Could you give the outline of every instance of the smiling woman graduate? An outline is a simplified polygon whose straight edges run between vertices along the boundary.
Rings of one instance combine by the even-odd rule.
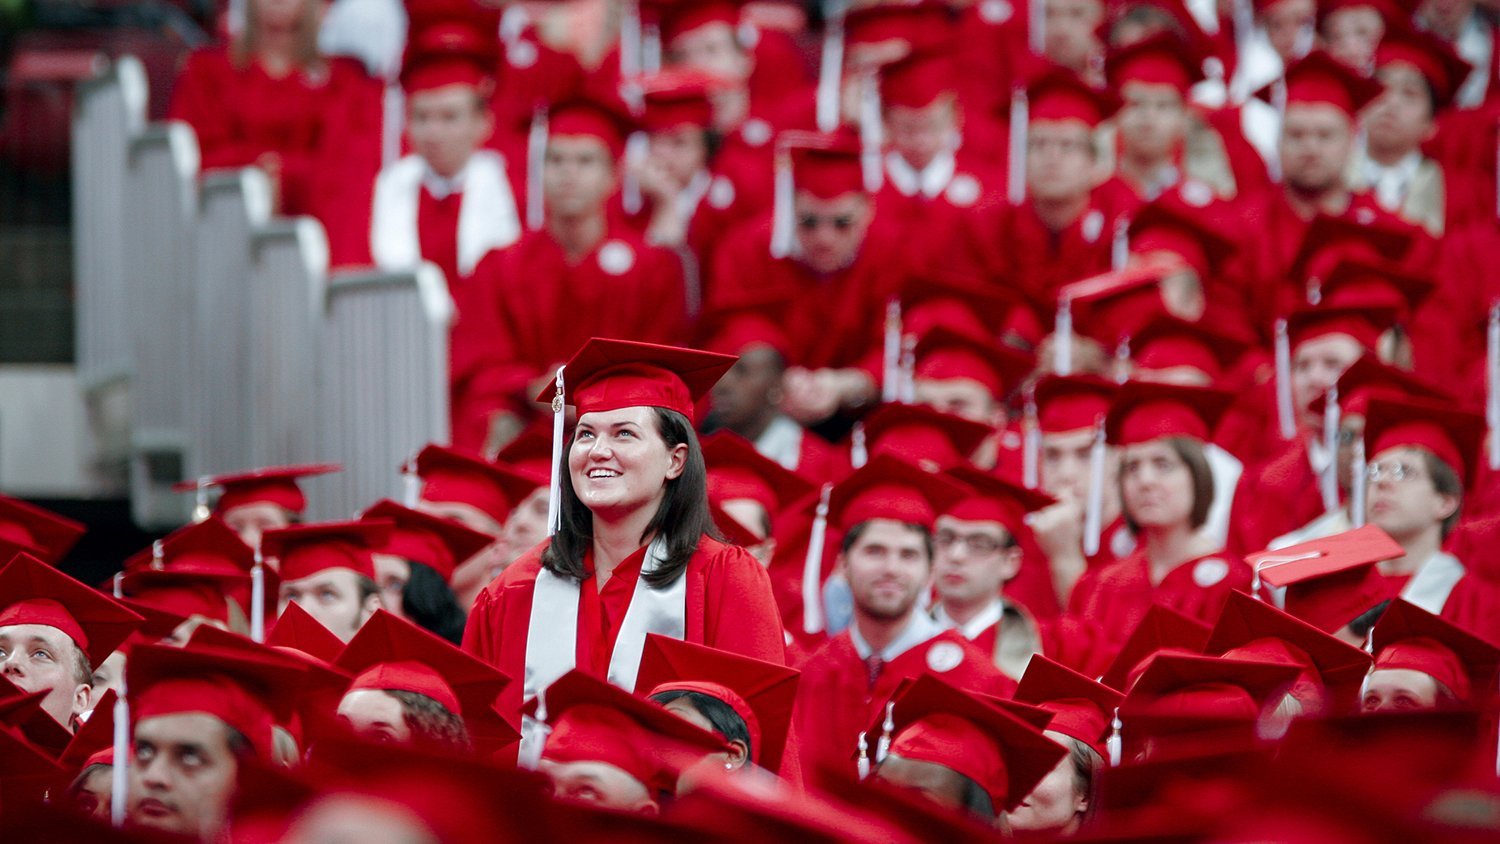
[[[693,406],[734,362],[734,357],[666,346],[593,338],[564,366],[562,379],[567,388],[540,398],[577,406],[577,425],[554,470],[558,517],[554,537],[523,555],[479,596],[466,628],[464,648],[525,683],[501,695],[500,708],[507,717],[518,720],[522,703],[574,667],[632,690],[647,633],[657,633],[784,665],[784,636],[765,571],[748,552],[713,538],[703,458],[693,426]]]

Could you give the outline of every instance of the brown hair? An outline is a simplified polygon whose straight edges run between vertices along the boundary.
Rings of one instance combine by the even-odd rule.
[[[1214,500],[1214,482],[1212,470],[1205,454],[1203,444],[1195,439],[1184,437],[1174,437],[1164,440],[1185,464],[1191,476],[1193,487],[1193,504],[1189,516],[1189,523],[1194,530],[1201,528],[1206,522]],[[1133,533],[1138,534],[1140,529],[1126,509],[1122,514],[1127,527]],[[1123,486],[1124,471],[1120,475],[1120,482]]]
[[[318,45],[320,18],[318,7],[325,0],[303,0],[304,6],[302,18],[298,23],[296,38],[295,58],[297,66],[304,71],[320,68],[324,60]],[[234,38],[229,52],[232,64],[241,71],[258,55],[260,47],[257,36],[259,25],[256,0],[246,0],[244,27]]]
[[[1452,496],[1457,500],[1457,505],[1452,513],[1442,521],[1441,537],[1445,540],[1456,527],[1463,511],[1464,488],[1454,469],[1427,449],[1419,449],[1423,459],[1424,468],[1432,482],[1434,489],[1438,494]]]

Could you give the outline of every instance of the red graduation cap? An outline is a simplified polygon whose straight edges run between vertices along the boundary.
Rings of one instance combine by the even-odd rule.
[[[1287,690],[1300,674],[1303,667],[1270,662],[1184,654],[1159,653],[1155,655],[1120,705],[1122,720],[1128,715],[1255,721],[1274,695]]]
[[[1310,291],[1321,289],[1322,281],[1339,261],[1348,258],[1399,261],[1409,252],[1414,241],[1416,228],[1380,220],[1369,223],[1360,223],[1348,218],[1319,214],[1313,220],[1302,240],[1286,277],[1296,282],[1306,282]]]
[[[516,471],[535,481],[535,485],[544,486],[549,482],[552,464],[552,445],[550,432],[533,427],[524,431],[496,454],[496,463]]]
[[[113,764],[114,708],[116,697],[114,689],[105,691],[93,709],[87,720],[76,731],[58,761],[70,774],[75,776],[88,766],[95,764]]]
[[[1079,121],[1091,128],[1096,127],[1121,107],[1118,99],[1112,92],[1092,88],[1070,70],[1054,66],[1032,79],[1027,86],[1028,121],[1032,123],[1039,121]]]
[[[160,572],[152,576],[147,582],[128,587],[130,594],[137,602],[185,619],[196,616],[227,624],[231,614],[229,607],[231,602],[220,583],[194,575],[181,575],[168,572]],[[242,582],[249,580],[243,577]]]
[[[1167,370],[1179,367],[1190,367],[1199,370],[1216,382],[1254,342],[1245,335],[1227,333],[1232,327],[1221,328],[1204,323],[1192,323],[1167,314],[1159,314],[1138,331],[1131,335],[1130,343],[1132,360],[1137,370]]]
[[[564,369],[565,402],[577,407],[578,415],[638,406],[659,407],[681,413],[692,420],[694,404],[701,400],[738,358],[732,356],[685,348],[596,337],[591,339],[569,360]],[[556,389],[550,385],[537,397],[536,401],[553,401]]]
[[[1206,442],[1224,413],[1235,399],[1235,395],[1228,391],[1179,385],[1131,381],[1123,385],[1106,421],[1106,435],[1109,442],[1121,445],[1131,445],[1165,438],[1184,437]]]
[[[1489,695],[1493,690],[1500,665],[1500,649],[1457,625],[1399,598],[1392,602],[1372,631],[1372,643],[1376,655],[1372,670],[1405,669],[1420,671],[1433,677],[1466,703],[1472,703]]]
[[[1046,729],[1067,735],[1089,745],[1104,758],[1108,758],[1105,742],[1114,711],[1125,697],[1122,693],[1039,654],[1031,657],[1015,694],[1015,700],[1036,705],[1054,714]]]
[[[1303,678],[1326,688],[1330,699],[1325,714],[1344,713],[1351,710],[1358,696],[1360,686],[1370,663],[1369,655],[1310,624],[1242,592],[1234,591],[1230,596],[1218,618],[1206,648],[1206,652],[1237,658],[1297,664],[1309,671]]]
[[[1175,257],[1154,253],[1150,258],[1134,262],[1119,270],[1110,270],[1066,285],[1058,289],[1058,308],[1072,308],[1074,328],[1080,333],[1111,345],[1130,335],[1157,314],[1166,312],[1166,306],[1161,296],[1159,282],[1178,271],[1181,265]]]
[[[918,109],[927,107],[943,96],[955,94],[958,84],[957,68],[951,51],[928,50],[912,53],[901,59],[886,65],[880,70],[880,97],[883,104]]]
[[[1390,27],[1403,25],[1408,23],[1420,4],[1411,0],[1319,0],[1317,7],[1317,23],[1319,30],[1323,28],[1329,15],[1337,10],[1361,7],[1368,7],[1377,11],[1383,18],[1388,32]]]
[[[1450,393],[1421,379],[1414,374],[1380,362],[1376,356],[1366,353],[1343,372],[1336,384],[1338,403],[1343,414],[1363,416],[1367,413],[1369,400],[1376,397],[1399,400],[1409,398],[1427,399],[1449,403],[1454,399]],[[1324,397],[1318,397],[1312,409],[1317,412]]]
[[[149,644],[172,635],[181,624],[188,620],[187,616],[128,597],[113,599],[118,603],[145,619],[140,627],[131,635],[126,644]]]
[[[844,19],[844,42],[848,46],[894,41],[906,42],[912,52],[925,52],[949,46],[956,35],[954,20],[945,4],[931,0],[918,0],[914,2],[866,4],[850,10]]]
[[[753,789],[736,788],[733,783],[711,783],[675,800],[671,817],[697,827],[699,831],[695,838],[717,838],[728,844],[758,844],[772,841],[805,844],[912,844],[933,839],[906,833],[896,825],[860,808],[839,804],[811,791],[787,790],[771,799]]]
[[[389,539],[393,525],[388,519],[300,525],[266,532],[262,540],[263,555],[280,558],[279,574],[283,581],[301,580],[327,569],[344,568],[373,579],[374,575],[373,552],[384,546]]]
[[[710,501],[709,506],[710,514],[714,525],[718,530],[723,540],[731,544],[746,548],[750,548],[762,543],[764,539],[744,523],[724,510],[722,505]]]
[[[20,728],[7,725],[0,725],[0,780],[39,779],[59,776],[65,772],[49,752],[28,739]]]
[[[1408,271],[1391,262],[1380,260],[1367,260],[1350,257],[1338,262],[1321,283],[1322,302],[1331,307],[1353,307],[1390,308],[1396,311],[1398,320],[1405,322],[1415,310],[1436,288],[1436,282],[1428,275]]]
[[[489,664],[477,659],[443,639],[384,610],[378,610],[357,632],[333,664],[356,677],[346,691],[366,689],[406,691],[425,695],[473,725],[504,721],[492,708],[496,699],[510,682],[510,678]]]
[[[1374,524],[1368,524],[1363,527],[1332,536],[1274,550],[1268,550],[1247,556],[1246,560],[1259,579],[1272,586],[1286,587],[1285,608],[1288,613],[1327,633],[1336,633],[1357,618],[1391,596],[1389,582],[1374,568],[1376,562],[1405,555],[1404,549]]]
[[[403,59],[400,82],[408,94],[459,84],[480,87],[488,94],[500,55],[499,33],[500,9],[476,2],[462,3],[434,3],[427,0],[408,0],[409,34]]]
[[[1134,214],[1127,231],[1131,253],[1149,258],[1156,253],[1169,253],[1188,265],[1206,282],[1216,277],[1224,261],[1238,249],[1237,245],[1231,238],[1203,218],[1196,209],[1190,210],[1166,193]]]
[[[968,457],[993,430],[991,426],[939,411],[929,406],[894,403],[882,406],[864,420],[869,455],[889,453],[911,463],[945,469],[968,463]]]
[[[0,495],[0,539],[20,545],[27,553],[54,566],[77,542],[87,530],[85,525],[18,499]]]
[[[945,844],[993,844],[996,834],[993,827],[984,825],[977,817],[945,810],[913,790],[891,784],[877,778],[858,779],[844,769],[825,764],[814,771],[817,791],[846,805],[852,810],[870,813],[894,825],[917,840],[926,841],[941,841]]]
[[[1193,653],[1202,653],[1211,635],[1210,626],[1196,619],[1158,604],[1153,604],[1127,640],[1101,678],[1101,682],[1114,689],[1128,691],[1134,670],[1145,660],[1158,650],[1170,648]]]
[[[948,470],[947,475],[973,490],[972,494],[947,509],[943,514],[963,521],[1000,523],[1014,538],[1022,532],[1026,515],[1056,503],[1056,499],[970,466],[960,466]]]
[[[437,445],[427,445],[415,458],[415,472],[423,481],[420,500],[437,503],[463,503],[477,508],[502,525],[511,509],[523,500],[539,485],[547,483],[547,471],[545,467],[539,478],[520,472],[509,466],[495,464]],[[546,449],[550,460],[550,443]]]
[[[549,111],[547,131],[549,136],[587,136],[599,139],[617,160],[622,155],[627,137],[637,128],[624,103],[612,98],[580,96],[553,104]]]
[[[206,520],[180,529],[156,543],[125,560],[121,587],[133,593],[139,589],[160,585],[174,585],[193,580],[201,580],[221,585],[246,582],[255,563],[254,551],[216,515]]]
[[[1288,106],[1299,103],[1332,105],[1352,118],[1366,105],[1381,93],[1382,85],[1359,74],[1321,50],[1315,50],[1287,67],[1284,76],[1286,92],[1285,101]],[[1273,88],[1278,82],[1256,91],[1257,97],[1274,103]]]
[[[787,667],[697,644],[686,642],[657,634],[647,634],[636,684],[636,693],[647,696],[670,691],[690,691],[706,694],[728,704],[745,723],[751,738],[751,760],[772,772],[779,772],[800,672]]]
[[[1297,309],[1286,316],[1289,347],[1294,350],[1301,345],[1312,340],[1336,334],[1346,335],[1352,338],[1368,351],[1374,349],[1380,336],[1396,324],[1397,310],[1393,308],[1355,306],[1351,307],[1311,306]]]
[[[1476,468],[1485,430],[1485,417],[1443,403],[1414,399],[1398,400],[1375,398],[1369,402],[1364,437],[1367,457],[1372,463],[1380,453],[1399,447],[1422,448],[1435,456],[1454,470],[1462,484],[1466,484]]]
[[[928,672],[892,701],[890,712],[894,726],[889,752],[904,759],[927,762],[947,767],[978,783],[989,795],[997,811],[1010,811],[1018,805],[1067,753],[1062,746],[1043,735],[1042,731],[1001,707],[954,687]],[[885,714],[880,715],[874,727],[878,729]]]
[[[654,19],[658,26],[662,45],[668,46],[678,37],[710,24],[721,23],[737,29],[740,21],[740,3],[735,0],[646,0],[642,3],[644,16],[647,20]]]
[[[126,684],[133,699],[131,710],[135,723],[160,716],[193,712],[211,714],[242,734],[262,759],[272,759],[272,727],[289,721],[307,669],[292,657],[266,649],[259,652],[205,645],[180,648],[158,645],[145,645],[133,648],[126,669]]]
[[[34,624],[54,627],[60,630],[78,645],[88,657],[90,666],[98,666],[143,623],[143,618],[116,601],[84,585],[29,555],[20,554],[0,569],[0,601],[6,602],[0,609],[0,628],[13,625]]]
[[[931,527],[937,515],[969,495],[967,490],[942,476],[925,471],[891,454],[881,454],[873,457],[863,466],[834,487],[830,496],[828,517],[831,524],[845,530],[867,521],[878,518]]]
[[[1168,31],[1164,31],[1111,53],[1105,60],[1105,73],[1111,87],[1119,92],[1125,83],[1134,82],[1171,86],[1185,95],[1190,88],[1205,78],[1201,68],[1204,56],[1192,44]]]
[[[704,336],[709,338],[704,344],[705,350],[728,354],[738,355],[753,346],[768,346],[785,360],[791,357],[791,343],[783,326],[778,323],[778,309],[786,307],[788,299],[780,294],[759,292],[748,301],[741,300],[717,309],[712,313],[704,316],[700,326]]]
[[[1452,103],[1453,98],[1474,67],[1457,54],[1451,46],[1431,33],[1416,29],[1407,22],[1390,20],[1387,24],[1385,32],[1375,51],[1375,65],[1378,69],[1397,62],[1410,64],[1422,75],[1429,85],[1434,97],[1434,110],[1439,110]]]
[[[333,663],[344,649],[345,643],[296,603],[289,603],[265,637],[265,645],[288,650],[295,650],[328,664]]]
[[[930,267],[910,274],[903,280],[899,292],[904,333],[925,339],[927,335],[941,326],[971,337],[993,337],[998,335],[1006,317],[1019,300],[1015,292],[966,273]]]
[[[215,508],[216,513],[224,514],[240,506],[262,502],[272,503],[294,514],[301,514],[306,508],[306,498],[297,483],[298,479],[341,470],[340,464],[304,464],[298,465],[265,468],[244,472],[222,474],[174,484],[173,490],[179,492],[199,490],[209,487],[221,487],[221,492]]]
[[[777,147],[790,167],[792,183],[796,191],[805,191],[821,199],[833,199],[852,192],[865,192],[866,188],[861,162],[861,149],[858,137],[850,130],[843,129],[828,133],[797,130],[784,131],[777,137]]]
[[[750,442],[726,429],[703,438],[701,445],[708,473],[708,493],[711,502],[719,504],[727,500],[750,499],[761,505],[773,521],[782,510],[815,490],[814,484],[758,452]]]
[[[1037,410],[1037,420],[1040,430],[1045,433],[1065,433],[1093,427],[1108,414],[1120,387],[1114,383],[1093,375],[1079,375],[1061,376],[1050,375],[1042,378],[1035,384],[1034,399]]]
[[[668,70],[639,79],[644,105],[642,128],[648,132],[661,132],[684,126],[706,129],[712,125],[713,111],[711,97],[726,87],[726,80],[700,70],[682,68]]]
[[[471,529],[455,522],[405,507],[390,500],[382,500],[361,513],[361,519],[391,520],[392,528],[389,538],[381,548],[371,550],[426,565],[447,581],[457,566],[494,541],[494,537]]]
[[[997,401],[1004,399],[1034,368],[1036,362],[1032,356],[985,338],[965,333],[943,325],[937,325],[923,334],[913,350],[914,363],[913,376],[918,379],[941,381],[963,378],[975,381],[984,386]]]
[[[615,765],[654,791],[674,791],[678,774],[711,753],[724,749],[723,739],[690,723],[656,703],[645,700],[576,669],[565,674],[523,708],[526,714],[535,716],[544,700],[546,720],[552,727],[541,758],[561,762],[602,762]]]
[[[324,727],[333,716],[338,702],[352,678],[350,674],[302,651],[259,643],[245,636],[227,631],[211,625],[199,625],[193,632],[187,646],[192,649],[205,648],[239,652],[256,658],[287,659],[305,669],[300,679],[301,685],[293,702],[293,714],[278,715],[278,722],[298,736],[305,736],[309,727]]]

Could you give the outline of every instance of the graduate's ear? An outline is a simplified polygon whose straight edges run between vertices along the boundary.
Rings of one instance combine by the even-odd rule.
[[[726,754],[728,763],[735,767],[739,767],[749,763],[749,749],[746,742],[740,739],[735,739],[728,742],[729,751]]]

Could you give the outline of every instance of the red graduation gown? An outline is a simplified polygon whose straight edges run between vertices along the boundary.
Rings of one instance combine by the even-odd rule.
[[[848,630],[829,640],[802,663],[798,693],[793,712],[793,731],[799,738],[802,770],[814,770],[820,762],[838,767],[853,775],[856,771],[854,758],[859,733],[866,729],[903,679],[914,679],[930,671],[948,683],[970,690],[1009,698],[1016,685],[992,664],[987,655],[974,647],[958,631],[948,630],[888,661],[872,689],[864,661],[857,653]],[[878,735],[866,737],[873,755]]]
[[[1259,552],[1274,539],[1304,526],[1325,512],[1319,481],[1311,466],[1305,438],[1299,437],[1285,445],[1280,455],[1257,470],[1245,474],[1239,481],[1234,498],[1227,549],[1241,555]]]
[[[686,640],[779,664],[786,664],[784,637],[765,571],[747,551],[704,536],[686,570]],[[481,592],[469,616],[463,642],[464,649],[515,679],[499,698],[501,713],[514,724],[519,724],[531,606],[544,543],[528,551]],[[581,583],[575,666],[600,678],[606,676],[616,640],[633,595],[646,549],[641,549],[620,564],[600,591],[592,575]]]
[[[1248,591],[1252,578],[1250,569],[1239,558],[1216,553],[1180,564],[1166,575],[1160,584],[1152,585],[1144,551],[1139,549],[1115,563],[1086,572],[1075,587],[1071,601],[1073,614],[1099,624],[1108,640],[1121,643],[1130,636],[1154,603],[1213,624],[1230,592],[1236,589]]]
[[[1065,615],[1047,619],[1039,619],[1033,616],[1027,608],[1013,601],[1008,601],[1010,608],[1020,615],[1033,629],[1040,644],[1043,655],[1088,676],[1097,676],[1108,668],[1116,649],[1106,643],[1098,626],[1087,620]],[[987,626],[969,641],[983,653],[994,654],[998,643],[1000,622]]]

